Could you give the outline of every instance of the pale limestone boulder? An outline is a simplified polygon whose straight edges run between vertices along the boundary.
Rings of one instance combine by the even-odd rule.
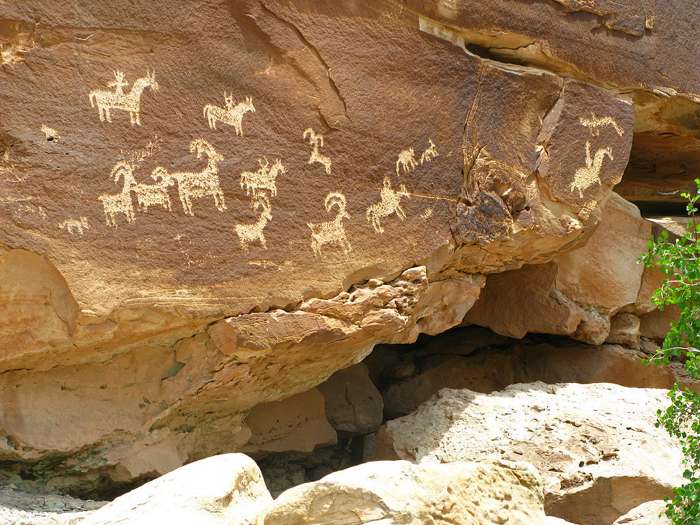
[[[557,517],[547,516],[545,520],[545,525],[577,525],[570,522]]]
[[[668,405],[666,390],[627,388],[610,384],[557,384],[530,383],[514,385],[502,391],[487,395],[467,390],[443,390],[411,415],[387,422],[377,434],[375,455],[380,458],[397,458],[415,461],[436,460],[441,462],[501,459],[530,461],[540,472],[544,481],[547,514],[587,525],[608,525],[619,516],[641,503],[670,495],[672,488],[682,482],[682,455],[677,443],[655,425],[656,411]]]
[[[671,525],[671,521],[665,516],[666,504],[663,500],[656,500],[647,502],[633,509],[616,520],[613,525]]]
[[[131,525],[152,525],[158,523],[167,523],[173,525],[229,525],[233,523],[240,525],[257,525],[262,523],[261,518],[272,499],[266,487],[259,469],[253,460],[242,454],[224,454],[197,461],[175,470],[116,499],[81,521],[80,525],[114,525],[127,523]]]
[[[383,420],[383,412],[384,404],[381,394],[370,378],[367,366],[363,362],[335,373],[325,382],[318,387],[325,399],[326,414],[331,425],[338,431],[359,434],[366,434],[379,428]]]
[[[311,452],[318,446],[335,444],[337,437],[334,429],[327,419],[326,414],[324,397],[319,390],[315,388],[283,400],[259,405],[253,409],[246,420],[247,425],[251,432],[251,439],[242,451],[251,454],[292,451],[299,452]]]
[[[314,524],[373,525],[422,525],[426,524],[447,525],[472,523],[482,525],[542,525],[545,519],[541,483],[537,474],[529,464],[508,462],[480,463],[453,462],[449,464],[425,463],[418,465],[405,461],[383,461],[367,463],[328,475],[320,480],[295,487],[281,494],[271,506],[264,520],[264,525],[310,525]]]

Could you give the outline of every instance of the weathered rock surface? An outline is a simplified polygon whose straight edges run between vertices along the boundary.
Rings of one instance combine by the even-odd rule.
[[[644,360],[647,356],[641,352],[611,344],[593,346],[563,341],[557,344],[547,343],[514,343],[509,347],[484,351],[468,356],[451,356],[429,357],[421,361],[421,371],[411,378],[391,383],[384,391],[386,414],[391,417],[409,414],[443,388],[460,389],[464,388],[482,393],[489,393],[501,390],[514,383],[529,383],[539,381],[550,384],[559,383],[613,383],[628,387],[670,389],[676,381],[694,388],[700,388],[681,373],[678,366],[664,367],[648,366]]]
[[[367,367],[363,362],[346,369],[338,371],[318,388],[325,398],[326,413],[331,424],[338,431],[355,434],[365,434],[377,430],[383,421],[383,397],[370,378]]]
[[[413,461],[436,460],[445,463],[453,461],[479,461],[487,459],[514,459],[531,462],[543,476],[547,514],[585,525],[608,525],[620,516],[641,503],[670,495],[672,487],[682,482],[681,452],[678,446],[664,431],[655,427],[656,411],[668,403],[665,390],[627,388],[610,384],[558,384],[532,383],[513,385],[502,391],[487,395],[465,390],[445,389],[410,415],[387,422],[377,435],[376,457],[396,457]]]
[[[522,338],[528,331],[569,336],[593,344],[602,344],[611,335],[611,318],[623,309],[646,312],[652,309],[647,296],[639,293],[648,289],[643,284],[644,266],[638,262],[639,256],[646,252],[648,240],[653,236],[651,223],[642,218],[637,208],[614,193],[605,205],[602,222],[583,247],[564,253],[545,265],[530,266],[517,270],[489,276],[486,287],[476,304],[467,314],[465,322],[486,326],[503,335]],[[622,320],[617,319],[612,342],[638,343],[639,329],[623,338],[620,332]],[[635,313],[629,312],[626,317],[631,318]]]
[[[659,500],[647,502],[633,509],[626,514],[615,521],[613,525],[670,525],[671,521],[665,516],[666,505],[664,501]]]
[[[150,479],[200,457],[255,446],[252,409],[311,390],[339,370],[360,362],[377,343],[408,343],[422,333],[435,334],[459,324],[479,296],[487,274],[520,268],[539,275],[520,293],[549,317],[541,327],[527,319],[508,322],[508,334],[539,330],[602,343],[609,335],[609,317],[636,304],[627,287],[609,289],[613,302],[590,303],[585,295],[599,290],[577,289],[572,276],[589,269],[584,258],[567,276],[559,258],[591,237],[615,186],[624,174],[636,133],[691,133],[700,81],[690,62],[698,42],[689,36],[696,15],[667,7],[619,8],[607,2],[534,4],[410,1],[307,2],[303,0],[251,0],[184,3],[171,0],[102,3],[27,1],[0,5],[0,404],[0,462],[22,463],[32,476],[58,488],[93,490],[101,485]],[[596,264],[637,279],[624,263],[599,256]],[[622,219],[605,230],[628,232],[637,222]]]
[[[251,438],[242,450],[247,454],[257,454],[269,452],[311,452],[317,447],[336,443],[336,433],[326,417],[325,400],[319,389],[313,389],[280,401],[260,404],[253,409],[246,418],[245,422],[251,433]]]
[[[431,463],[417,465],[404,461],[371,462],[329,475],[317,482],[305,484],[288,490],[275,500],[264,520],[265,525],[295,525],[341,523],[348,525],[383,523],[400,523],[408,525],[420,525],[428,523],[443,525],[471,522],[486,525],[507,523],[515,525],[534,525],[543,523],[544,518],[541,482],[531,465],[506,462],[474,464],[457,462],[446,465]]]
[[[144,485],[116,499],[81,521],[81,525],[97,525],[173,523],[187,523],[207,525],[221,525],[234,523],[242,525],[257,525],[262,523],[261,517],[272,500],[257,466],[251,459],[242,454],[227,454],[212,457],[189,464]]]

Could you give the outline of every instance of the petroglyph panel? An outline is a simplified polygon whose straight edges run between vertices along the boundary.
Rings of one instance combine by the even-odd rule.
[[[334,219],[330,221],[319,223],[306,223],[311,231],[311,247],[315,256],[322,257],[322,248],[325,246],[337,246],[341,248],[344,254],[349,254],[352,250],[352,246],[347,237],[343,221],[351,218],[347,211],[347,202],[345,197],[342,193],[336,192],[331,192],[326,197],[324,203],[326,211],[330,213],[335,209],[336,215]]]
[[[269,198],[264,193],[256,193],[253,198],[253,209],[260,214],[258,220],[252,224],[238,224],[235,228],[242,249],[247,252],[251,244],[258,242],[263,249],[267,249],[267,245],[264,232],[268,222],[272,220],[271,206]]]
[[[380,201],[373,204],[368,207],[366,213],[366,220],[370,222],[377,233],[385,233],[381,223],[381,219],[394,214],[402,221],[406,218],[406,214],[400,204],[402,198],[411,198],[407,190],[405,185],[401,184],[398,190],[393,189],[390,178],[388,176],[384,178],[383,185],[380,191]]]
[[[245,171],[240,174],[240,187],[245,190],[246,195],[252,196],[252,200],[260,193],[268,190],[273,198],[277,195],[277,189],[276,182],[278,175],[286,173],[286,169],[280,159],[276,159],[271,166],[267,158],[260,158],[258,160],[259,168],[256,172]]]
[[[89,95],[89,99],[91,107],[97,107],[99,116],[101,122],[112,122],[111,113],[112,109],[128,112],[131,125],[141,125],[140,114],[141,97],[145,89],[148,88],[158,92],[159,86],[155,78],[155,72],[146,72],[146,76],[136,79],[128,93],[123,92],[129,83],[125,80],[125,74],[118,70],[114,72],[115,80],[108,83],[107,87],[113,87],[114,91],[102,90],[98,89],[90,91]]]
[[[611,160],[614,160],[611,147],[606,147],[598,149],[593,157],[591,157],[591,145],[588,140],[585,147],[586,153],[585,166],[579,168],[575,171],[574,178],[570,186],[571,191],[578,191],[580,197],[583,197],[583,191],[595,184],[601,185],[600,173],[602,168],[603,161],[606,157]]]
[[[85,231],[90,228],[88,219],[85,217],[81,217],[78,219],[67,219],[63,221],[58,224],[59,229],[64,230],[71,236],[80,236],[82,237]]]
[[[256,111],[251,96],[247,97],[241,102],[236,103],[232,94],[228,94],[224,91],[224,98],[225,104],[223,108],[222,107],[210,104],[205,105],[203,112],[204,116],[207,120],[208,124],[211,129],[216,129],[217,121],[234,127],[237,136],[243,136],[243,118],[246,113],[250,112],[254,113]]]
[[[312,150],[307,164],[312,164],[317,163],[323,166],[326,174],[331,174],[331,169],[332,163],[331,159],[320,152],[320,148],[324,146],[324,139],[322,135],[318,134],[311,128],[307,128],[304,132],[303,136],[306,141],[307,139],[312,148]]]
[[[432,139],[429,139],[429,144],[427,148],[422,152],[420,159],[420,164],[423,165],[424,163],[429,162],[433,160],[439,156],[439,154],[435,144]]]
[[[409,173],[414,170],[418,163],[415,157],[415,151],[413,147],[409,147],[409,148],[401,151],[398,156],[395,167],[396,175],[400,175],[402,171],[404,173]]]
[[[194,216],[193,199],[199,199],[207,197],[213,197],[214,204],[217,210],[221,212],[227,209],[223,192],[221,188],[219,176],[219,163],[224,160],[223,155],[219,154],[209,142],[201,138],[191,141],[189,149],[190,153],[195,154],[197,160],[207,156],[207,166],[199,172],[183,172],[169,173],[167,169],[159,166],[152,171],[152,178],[158,181],[163,190],[167,192],[167,187],[176,183],[183,211],[187,215]]]
[[[597,116],[592,112],[590,117],[580,117],[579,121],[581,125],[588,128],[593,136],[599,136],[601,128],[609,126],[613,128],[614,130],[620,137],[624,135],[624,130],[615,119],[610,116],[601,117]]]

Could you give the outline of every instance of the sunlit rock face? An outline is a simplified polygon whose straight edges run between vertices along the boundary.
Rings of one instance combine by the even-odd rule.
[[[659,91],[694,107],[700,80],[678,49],[691,54],[698,44],[683,31],[668,31],[670,21],[689,28],[698,13],[679,13],[664,5],[646,13],[597,2],[580,12],[569,2],[525,6],[503,1],[475,6],[469,2],[252,0],[207,3],[145,0],[137,2],[17,2],[0,5],[0,422],[0,460],[14,463],[58,488],[94,489],[101,485],[147,479],[213,453],[254,449],[272,429],[249,411],[309,391],[337,371],[361,361],[377,343],[412,343],[420,333],[437,334],[461,323],[479,297],[490,274],[556,264],[593,235],[628,164],[634,136],[642,120],[651,132],[673,125],[689,134],[693,122],[658,104]],[[605,319],[594,318],[581,340],[607,339]],[[619,318],[615,337],[637,337]],[[329,443],[333,434],[319,416],[323,431],[317,443]],[[659,61],[659,67],[639,67],[638,55]],[[641,320],[639,333],[652,330]]]

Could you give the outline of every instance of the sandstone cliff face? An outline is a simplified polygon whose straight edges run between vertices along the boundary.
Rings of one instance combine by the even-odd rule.
[[[636,211],[610,190],[621,181],[633,147],[672,129],[687,142],[694,129],[700,79],[687,58],[697,56],[697,41],[687,35],[699,14],[665,5],[624,9],[609,2],[554,2],[514,7],[509,3],[395,1],[320,2],[264,0],[198,2],[142,1],[121,5],[90,2],[6,2],[0,5],[0,382],[0,460],[12,463],[62,489],[143,480],[223,450],[259,452],[284,433],[264,415],[271,405],[297,423],[320,429],[317,444],[332,442],[333,430],[322,418],[297,418],[273,404],[309,391],[339,370],[363,360],[377,343],[407,343],[469,321],[518,338],[529,332],[564,334],[589,342],[636,340],[635,318],[653,309],[642,296],[644,273],[629,270],[650,229]],[[529,274],[525,293],[517,279],[505,286],[535,297],[537,323],[503,320],[500,306],[488,308],[498,281]],[[576,286],[579,274],[600,287]],[[600,284],[596,270],[613,265]],[[617,242],[621,259],[605,251]]]

